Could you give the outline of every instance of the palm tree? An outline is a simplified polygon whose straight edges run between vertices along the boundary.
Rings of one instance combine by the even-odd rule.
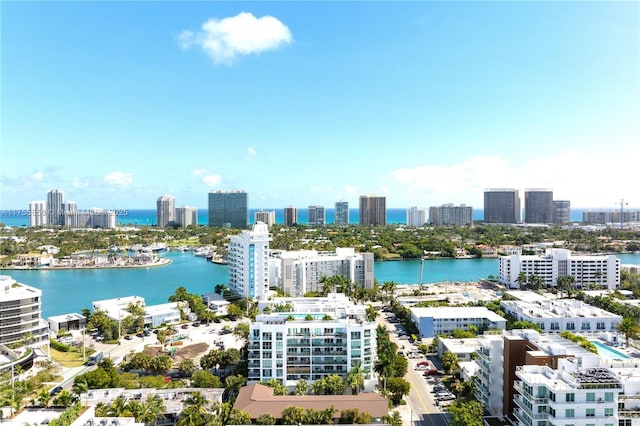
[[[622,322],[617,325],[617,330],[624,334],[626,340],[626,344],[628,347],[630,338],[635,338],[640,332],[640,327],[635,319],[628,317],[623,317]]]
[[[185,406],[194,407],[195,410],[202,413],[206,413],[206,405],[210,402],[199,392],[193,392],[185,401]]]
[[[445,351],[441,358],[443,368],[450,374],[454,373],[457,367],[458,359],[455,353],[449,351]]]
[[[162,398],[157,394],[149,394],[144,404],[144,410],[139,421],[144,423],[148,425],[152,424],[156,424],[159,418],[163,418],[166,407]]]
[[[62,390],[55,398],[53,401],[55,405],[66,407],[70,406],[73,401],[73,397],[72,393],[66,390]]]
[[[387,378],[392,374],[393,370],[393,360],[390,358],[381,354],[380,354],[374,365],[374,373],[378,374],[379,380],[383,380],[383,389],[386,390]]]
[[[353,365],[347,376],[347,381],[352,390],[352,393],[357,395],[364,387],[364,376],[363,371],[361,367],[361,363],[357,363]]]
[[[125,399],[119,396],[115,399],[111,403],[107,410],[108,417],[124,417],[130,414],[128,409],[127,402]]]
[[[515,280],[516,284],[517,282],[518,284],[521,289],[524,287],[528,280],[527,281],[527,276],[525,272],[523,271],[521,271]]]
[[[41,406],[43,407],[47,407],[52,396],[49,392],[48,390],[44,389],[37,393],[37,399]]]
[[[89,405],[88,404],[88,393],[89,387],[86,381],[87,380],[81,380],[74,382],[72,389],[73,394],[77,395],[78,398],[80,398],[82,394],[85,394],[85,406]]]
[[[299,396],[304,395],[308,392],[309,388],[309,386],[306,380],[304,379],[299,379],[298,382],[295,387],[295,394]]]

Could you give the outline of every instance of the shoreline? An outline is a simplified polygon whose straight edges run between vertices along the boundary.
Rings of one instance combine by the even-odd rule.
[[[131,269],[155,267],[165,266],[171,264],[173,260],[166,258],[162,258],[161,260],[149,264],[139,265],[121,265],[101,266],[97,265],[91,266],[66,266],[52,267],[48,266],[42,267],[0,267],[0,272],[5,270],[10,271],[15,270],[24,271],[41,270],[45,271],[62,270],[91,270],[114,269]]]

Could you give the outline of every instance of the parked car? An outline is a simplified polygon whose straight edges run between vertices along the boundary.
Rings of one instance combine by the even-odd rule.
[[[449,392],[438,392],[440,393],[436,393],[435,398],[441,401],[453,400],[457,397],[453,394]]]

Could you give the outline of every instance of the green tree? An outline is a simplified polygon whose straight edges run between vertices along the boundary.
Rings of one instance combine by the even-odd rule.
[[[409,394],[410,390],[410,383],[400,377],[390,377],[387,382],[387,389],[391,395],[391,400],[394,405],[398,405],[404,396]]]
[[[299,396],[307,394],[309,390],[309,386],[306,380],[304,379],[299,379],[295,387],[295,394]]]
[[[640,332],[640,328],[636,319],[628,317],[624,317],[621,322],[617,325],[617,329],[625,336],[626,344],[628,347],[630,338],[636,338]]]
[[[392,413],[387,415],[383,416],[383,421],[391,426],[402,426],[402,418],[399,412],[394,410]]]
[[[179,363],[178,368],[179,372],[181,376],[186,377],[190,376],[194,373],[196,369],[196,365],[194,364],[193,360],[189,359],[185,359]]]
[[[274,425],[276,424],[276,420],[274,416],[270,414],[266,413],[259,416],[256,420],[256,424],[261,425]]]
[[[455,353],[449,351],[445,351],[441,357],[442,365],[445,371],[446,371],[450,374],[452,374],[456,371],[458,363],[458,359]]]
[[[191,383],[193,387],[200,388],[222,388],[223,386],[220,378],[209,371],[205,370],[198,370],[193,373],[191,379]]]
[[[450,426],[483,426],[483,408],[480,402],[473,400],[469,401],[456,401],[450,404],[447,408],[451,421]]]
[[[303,422],[305,417],[305,413],[303,408],[293,406],[289,406],[284,409],[281,414],[281,418],[282,424],[287,425],[297,425]]]
[[[356,363],[347,374],[347,382],[351,389],[353,394],[359,394],[360,390],[364,389],[364,374],[360,363]]]
[[[369,413],[365,412],[360,412],[358,408],[352,408],[350,409],[346,409],[340,412],[340,417],[338,421],[339,424],[366,424],[371,423],[372,417]]]

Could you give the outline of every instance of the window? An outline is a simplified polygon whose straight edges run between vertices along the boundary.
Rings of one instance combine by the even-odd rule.
[[[606,402],[610,402],[614,401],[614,393],[612,392],[605,392],[604,399]]]
[[[586,411],[586,417],[595,417],[595,409],[593,408],[587,408]]]
[[[603,322],[598,322],[597,325],[597,330],[605,330],[605,323]]]
[[[574,322],[567,322],[566,328],[568,329],[566,330],[575,330],[575,326]]]
[[[591,324],[588,322],[583,322],[581,328],[583,330],[590,330],[591,328]]]
[[[573,409],[566,409],[565,412],[565,417],[567,418],[571,418],[575,417],[575,410]]]
[[[604,412],[605,417],[610,417],[614,415],[613,410],[613,408],[605,408]]]
[[[595,400],[595,393],[591,392],[587,392],[589,393],[586,393],[586,401],[589,402],[594,402]]]
[[[566,402],[574,402],[575,400],[575,394],[573,393],[567,393],[566,396]]]

